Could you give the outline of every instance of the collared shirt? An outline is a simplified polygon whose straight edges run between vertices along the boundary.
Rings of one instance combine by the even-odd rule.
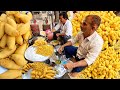
[[[83,33],[81,32],[74,38],[73,39],[69,39],[69,41],[71,41],[73,45],[77,40],[79,43],[79,45],[76,56],[80,59],[83,58],[85,58],[85,62],[86,61],[88,65],[90,65],[94,62],[101,51],[102,49],[103,44],[103,40],[101,36],[100,37],[96,31],[94,33],[88,37],[84,39]]]
[[[67,14],[70,21],[72,20],[74,15],[73,12],[74,11],[68,11]]]
[[[65,33],[68,37],[69,35],[72,36],[72,24],[68,19],[64,25],[63,24],[59,22],[55,27],[54,29],[57,30],[60,28],[60,30],[61,28],[60,33]]]

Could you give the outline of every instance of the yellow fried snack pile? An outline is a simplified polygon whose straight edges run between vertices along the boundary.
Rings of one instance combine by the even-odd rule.
[[[1,74],[0,75],[0,79],[14,79],[20,76],[22,76],[22,70],[7,70],[7,71]]]
[[[114,46],[115,51],[116,50],[120,50],[120,41],[119,39],[115,45]]]
[[[24,14],[24,15],[18,11],[6,11],[5,13],[1,14],[0,19],[0,66],[4,67],[4,68],[8,69],[8,73],[7,71],[3,73],[0,74],[1,78],[7,79],[11,78],[12,79],[14,75],[11,74],[15,74],[17,77],[17,72],[15,72],[16,69],[16,71],[18,70],[18,74],[20,74],[20,72],[19,72],[23,65],[27,64],[27,60],[24,57],[24,53],[27,48],[27,45],[29,45],[28,41],[32,36],[32,32],[30,26],[30,20],[32,19],[32,15],[30,11],[28,14]],[[13,76],[8,76],[11,75]],[[14,68],[15,70],[13,70]],[[17,78],[16,76],[15,78]]]
[[[40,37],[35,41],[36,42],[32,45],[35,46],[47,45],[47,43],[44,38]]]
[[[8,69],[20,69],[22,68],[18,65],[12,60],[8,58],[4,58],[6,59],[0,59],[0,66],[1,66]]]
[[[111,79],[120,78],[119,72],[120,70],[120,50],[115,51],[114,48],[115,47],[110,47],[106,50],[101,52],[101,53],[94,63],[86,68],[78,74],[77,78],[85,78],[89,79],[87,78],[100,79]]]
[[[36,53],[44,56],[51,56],[53,54],[54,50],[53,46],[49,45],[42,45],[38,47],[37,46]]]
[[[22,73],[26,73],[28,70],[32,68],[33,63],[27,63],[27,64],[23,66],[22,71]]]
[[[32,19],[31,16],[26,14],[30,19],[25,23],[24,24],[21,18],[22,17],[18,17],[16,16],[23,15],[18,11],[6,11],[6,13],[5,14],[1,14],[0,19],[0,32],[1,30],[0,37],[0,48],[4,49],[5,50],[1,50],[0,55],[0,59],[6,58],[12,54],[14,54],[14,53],[18,47],[15,46],[22,46],[24,44],[28,44],[28,40],[30,39],[32,35],[30,27],[30,20]],[[20,20],[20,22],[17,22],[17,20]],[[31,13],[30,11],[29,15]]]
[[[31,67],[32,69],[31,74],[31,78],[34,79],[53,79],[56,73],[53,69],[54,68],[44,63],[40,62],[34,62],[36,63],[31,63],[29,64],[28,62],[28,64],[24,66],[23,71],[23,73],[27,72]]]
[[[47,44],[46,40],[45,39],[45,38],[40,37],[34,42],[33,46],[36,46],[36,54],[39,54],[45,56],[51,56],[52,55],[54,50],[53,46]]]

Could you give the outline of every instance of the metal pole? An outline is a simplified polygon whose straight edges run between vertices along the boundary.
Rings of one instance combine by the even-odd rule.
[[[55,11],[55,22],[59,22],[59,11]]]

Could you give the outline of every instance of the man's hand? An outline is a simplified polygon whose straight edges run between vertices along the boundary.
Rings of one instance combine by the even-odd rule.
[[[57,33],[56,36],[59,37],[60,35],[60,33]]]
[[[59,54],[61,54],[64,49],[64,46],[61,46],[58,50]]]
[[[74,67],[74,63],[70,61],[68,63],[64,65],[64,68],[69,69],[73,69]]]
[[[50,30],[53,32],[55,32],[55,29]]]

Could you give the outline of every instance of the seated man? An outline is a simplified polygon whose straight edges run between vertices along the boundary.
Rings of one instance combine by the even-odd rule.
[[[88,15],[83,22],[81,26],[81,32],[79,32],[77,36],[73,39],[68,40],[68,42],[61,46],[58,51],[60,53],[64,50],[66,57],[67,58],[72,58],[74,55],[75,59],[74,62],[69,62],[63,66],[67,69],[72,69],[72,72],[70,73],[73,77],[77,75],[76,74],[82,70],[87,66],[91,65],[93,62],[94,64],[94,62],[101,51],[102,50],[103,40],[102,38],[96,31],[100,24],[101,20],[101,18],[99,16],[95,15]],[[77,40],[79,43],[79,47],[76,47],[72,46]]]
[[[72,35],[72,24],[68,19],[67,13],[65,12],[63,12],[59,14],[59,16],[60,22],[56,25],[52,31],[53,31],[53,40],[57,40],[59,38],[60,39],[62,44],[66,43],[68,39],[70,39]]]

